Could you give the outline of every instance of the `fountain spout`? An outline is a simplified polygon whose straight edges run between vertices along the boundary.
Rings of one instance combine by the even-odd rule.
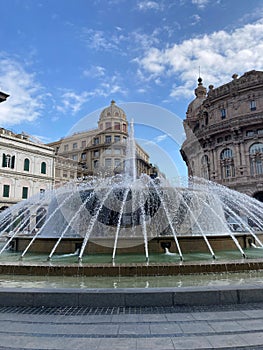
[[[132,118],[130,125],[130,134],[127,140],[126,152],[125,167],[125,172],[126,176],[130,177],[135,181],[137,177],[136,162],[136,145],[134,135],[134,122]]]

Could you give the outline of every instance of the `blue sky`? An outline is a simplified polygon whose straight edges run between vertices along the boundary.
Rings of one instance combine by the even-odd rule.
[[[217,86],[230,80],[234,72],[240,75],[249,70],[254,69],[263,70],[263,4],[261,0],[163,0],[155,1],[131,0],[0,0],[1,11],[0,16],[0,89],[11,95],[7,102],[0,104],[0,126],[8,128],[18,133],[23,131],[35,136],[44,142],[49,142],[59,139],[74,130],[74,125],[85,124],[86,129],[95,127],[97,118],[93,113],[110,104],[111,99],[126,110],[128,118],[135,118],[135,135],[149,151],[153,162],[161,162],[160,167],[166,172],[171,170],[170,160],[173,159],[175,169],[171,173],[185,174],[185,168],[178,154],[179,144],[183,138],[181,127],[178,125],[178,138],[168,132],[179,120],[184,119],[187,105],[194,97],[193,91],[197,84],[199,69],[205,86],[212,84]],[[150,107],[141,109],[148,116],[144,121],[139,106]],[[152,105],[156,106],[157,113],[153,113]],[[129,108],[135,104],[138,109]]]

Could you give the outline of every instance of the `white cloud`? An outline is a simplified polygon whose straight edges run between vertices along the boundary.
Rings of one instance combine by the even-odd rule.
[[[154,142],[157,143],[159,143],[165,140],[166,138],[167,140],[168,135],[166,134],[162,135],[160,135],[154,138]]]
[[[118,42],[116,42],[116,37],[111,37],[106,35],[108,34],[104,32],[104,31],[91,29],[89,28],[84,28],[83,31],[83,38],[85,41],[88,47],[99,51],[100,50],[104,50],[108,51],[113,50],[118,50]]]
[[[166,32],[168,36],[172,34],[172,29],[166,26],[160,28],[155,28],[150,34],[146,34],[139,29],[126,33],[121,29],[119,27],[115,27],[113,31],[106,31],[96,30],[88,28],[84,28],[82,32],[82,37],[86,44],[88,48],[93,49],[97,51],[105,51],[111,54],[118,53],[118,55],[126,56],[128,52],[132,52],[140,50],[146,50],[152,46],[157,45],[160,41],[159,37],[162,32]]]
[[[191,16],[191,22],[192,20],[191,25],[193,26],[200,22],[201,18],[198,14],[195,14]]]
[[[198,76],[198,67],[201,66],[201,75],[207,83],[217,85],[230,80],[233,73],[241,74],[249,70],[256,69],[261,70],[263,66],[263,20],[253,24],[249,24],[239,28],[232,32],[220,31],[183,41],[183,42],[161,50],[153,47],[140,58],[133,60],[139,64],[140,77],[150,78],[154,80],[158,77],[163,77],[172,75],[176,77],[177,84],[171,92],[171,96],[183,96],[187,97],[192,96],[194,87]]]
[[[40,115],[42,108],[43,89],[36,80],[35,75],[27,71],[22,63],[1,53],[0,58],[0,80],[1,84],[0,89],[10,95],[6,102],[2,103],[0,107],[0,121],[1,125],[6,127],[24,122],[34,122]]]
[[[160,3],[161,2],[151,1],[141,1],[137,3],[137,9],[141,11],[154,10],[161,10],[162,8],[162,7]]]
[[[105,75],[105,68],[101,66],[93,66],[83,71],[83,75],[87,77],[98,78],[104,77]]]
[[[77,93],[73,91],[69,91],[64,92],[62,96],[62,105],[56,107],[59,112],[65,113],[69,111],[70,112],[74,114],[78,112],[81,108],[93,94],[94,93],[85,91],[80,94]]]
[[[197,5],[197,7],[202,8],[204,8],[209,2],[209,0],[192,0],[192,4]]]
[[[76,92],[77,91],[69,90],[63,91],[61,98],[62,99],[62,103],[56,107],[57,111],[58,111],[64,114],[68,113],[71,114],[75,114],[79,112],[86,103],[95,97],[97,98],[100,96],[105,97],[109,97],[115,94],[119,94],[123,95],[127,94],[127,89],[123,86],[122,81],[116,74],[111,77],[107,77],[100,82],[99,82],[98,86],[93,89],[89,91],[84,91],[80,93]]]

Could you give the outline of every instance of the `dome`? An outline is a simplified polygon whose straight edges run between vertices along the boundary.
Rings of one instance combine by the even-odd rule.
[[[196,98],[190,103],[188,107],[187,114],[190,114],[196,111],[202,104],[205,101],[206,97],[207,90],[206,89],[203,85],[202,82],[202,78],[199,77],[198,80],[198,86],[195,90],[195,92]]]
[[[110,106],[105,108],[102,112],[101,112],[99,121],[102,121],[108,119],[113,119],[111,118],[117,119],[121,119],[126,122],[127,121],[125,112],[119,107],[116,105],[114,100],[112,100]]]

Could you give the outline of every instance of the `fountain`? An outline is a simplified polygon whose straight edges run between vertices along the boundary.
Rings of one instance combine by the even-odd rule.
[[[22,269],[27,256],[43,254],[49,262],[45,265],[50,273],[59,274],[57,265],[53,262],[59,257],[71,257],[68,274],[80,273],[81,268],[84,274],[107,274],[103,265],[101,272],[95,267],[90,268],[89,258],[94,256],[95,262],[98,254],[111,255],[112,263],[108,262],[110,274],[138,274],[138,268],[141,274],[163,274],[192,272],[187,255],[197,253],[203,255],[208,254],[212,259],[196,272],[221,270],[216,262],[221,251],[236,250],[244,261],[251,251],[260,251],[263,246],[261,239],[263,232],[263,204],[247,196],[206,180],[198,178],[189,178],[184,186],[181,179],[173,186],[166,178],[152,178],[145,174],[137,176],[135,162],[135,146],[132,121],[130,136],[128,140],[124,174],[110,177],[90,177],[70,182],[64,186],[45,193],[45,195],[32,197],[9,208],[0,214],[0,237],[2,241],[0,257],[10,252],[24,262],[17,265]],[[139,254],[145,257],[146,262],[135,267],[126,263],[121,272],[120,267],[114,272],[117,256]],[[152,263],[151,255],[165,255],[173,259],[160,271],[159,263]],[[228,269],[223,262],[222,270]],[[262,266],[257,263],[258,269]]]

